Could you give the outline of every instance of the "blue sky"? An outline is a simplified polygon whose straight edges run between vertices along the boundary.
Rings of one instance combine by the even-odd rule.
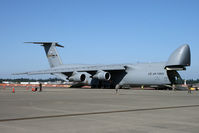
[[[0,0],[0,44],[1,48],[0,57],[1,55],[0,77],[12,77],[9,73],[37,70],[49,68],[47,60],[41,47],[22,43],[26,41],[56,41],[65,46],[65,49],[57,48],[64,63],[73,64],[83,63],[84,64],[103,64],[147,62],[155,62],[166,61],[171,53],[179,46],[186,43],[190,45],[192,53],[192,66],[185,72],[181,72],[183,78],[199,78],[199,74],[198,70],[199,66],[199,35],[199,0]]]

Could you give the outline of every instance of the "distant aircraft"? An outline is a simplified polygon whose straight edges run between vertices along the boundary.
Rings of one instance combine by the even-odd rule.
[[[186,70],[186,67],[191,65],[191,54],[189,45],[186,44],[181,46],[172,53],[167,62],[157,63],[148,63],[126,64],[100,65],[83,65],[79,64],[79,65],[68,64],[64,65],[61,60],[59,55],[55,47],[65,47],[60,45],[56,42],[25,42],[28,43],[39,44],[44,47],[47,58],[51,68],[46,70],[35,71],[22,73],[16,73],[19,74],[26,74],[30,75],[39,74],[51,74],[63,80],[82,84],[85,85],[89,85],[93,88],[99,88],[103,87],[108,88],[120,88],[127,85],[130,86],[139,86],[162,87],[170,87],[170,88],[174,85],[183,83],[182,79],[177,71]]]

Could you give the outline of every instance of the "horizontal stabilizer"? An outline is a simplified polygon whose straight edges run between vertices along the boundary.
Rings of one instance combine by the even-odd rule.
[[[50,45],[54,44],[54,46],[63,47],[65,47],[59,44],[57,43],[59,42],[23,42],[26,43],[39,44],[43,45],[41,46],[46,45]]]

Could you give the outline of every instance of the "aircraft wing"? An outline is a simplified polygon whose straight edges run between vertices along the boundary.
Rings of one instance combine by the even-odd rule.
[[[62,73],[66,73],[79,72],[92,72],[90,71],[97,72],[99,70],[107,71],[111,71],[124,70],[126,69],[127,65],[123,64],[119,64],[117,65],[96,65],[86,66],[76,67],[60,68],[53,68],[45,70],[35,71],[30,72],[18,73],[13,74],[16,75],[20,75],[25,74],[29,75],[44,74]]]

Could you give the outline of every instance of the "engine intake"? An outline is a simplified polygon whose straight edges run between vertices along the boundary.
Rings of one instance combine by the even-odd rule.
[[[95,78],[96,78],[100,80],[105,80],[106,81],[110,80],[111,76],[111,74],[109,72],[99,71],[92,77]]]
[[[73,72],[72,76],[70,78],[69,76],[69,81],[78,82],[82,82],[86,80],[86,75],[84,73],[78,72]]]

